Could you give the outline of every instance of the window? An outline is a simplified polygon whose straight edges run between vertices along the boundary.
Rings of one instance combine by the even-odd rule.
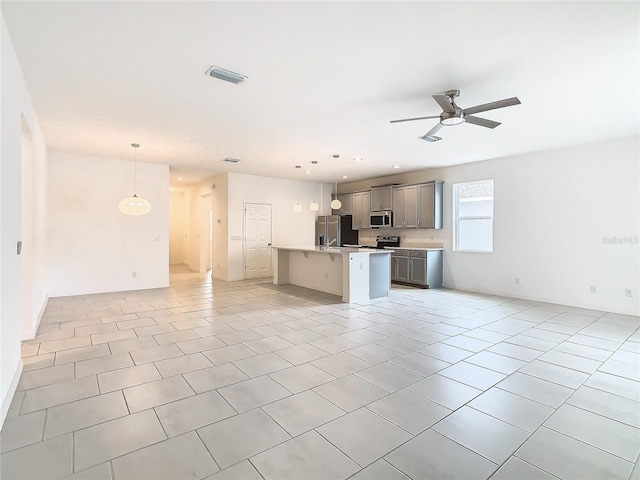
[[[493,220],[494,198],[494,183],[493,179],[453,184],[454,220],[454,251],[493,253]]]

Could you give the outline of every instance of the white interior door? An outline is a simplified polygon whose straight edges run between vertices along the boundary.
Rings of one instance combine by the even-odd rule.
[[[272,237],[271,232],[272,228],[271,221],[272,208],[270,204],[264,204],[246,203],[245,208],[245,278],[248,279],[271,277],[271,249]]]

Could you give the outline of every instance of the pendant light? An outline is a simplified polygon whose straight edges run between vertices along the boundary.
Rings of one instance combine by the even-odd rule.
[[[319,204],[315,201],[316,195],[316,188],[315,175],[315,171],[313,172],[314,178],[314,199],[311,203],[309,207],[311,211],[315,211],[314,212],[319,210]],[[310,162],[315,166],[318,162],[314,160],[314,161]]]
[[[137,181],[137,149],[141,146],[135,142],[130,145],[134,148],[134,195],[121,200],[118,205],[119,210],[124,214],[135,216],[145,215],[151,211],[151,205],[149,201],[141,197],[138,197],[136,193]]]
[[[303,208],[301,204],[298,202],[297,201],[294,207],[293,206],[293,210],[295,213],[299,213],[302,212]],[[299,170],[300,168],[301,170],[301,165],[295,165],[295,169]]]
[[[338,167],[336,166],[335,188],[335,196],[334,200],[332,200],[330,205],[333,210],[338,210],[342,207],[342,203],[338,198],[337,182],[338,172]],[[333,158],[338,159],[339,155],[334,153]]]

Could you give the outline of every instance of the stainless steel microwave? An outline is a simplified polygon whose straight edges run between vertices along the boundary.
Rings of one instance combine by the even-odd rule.
[[[392,227],[392,222],[393,212],[389,211],[375,211],[370,213],[370,226],[373,228],[388,227]]]

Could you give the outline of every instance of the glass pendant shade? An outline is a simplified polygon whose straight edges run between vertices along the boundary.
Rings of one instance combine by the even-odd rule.
[[[310,205],[309,207],[311,211],[318,211],[319,209],[319,204],[314,200]]]
[[[121,200],[118,205],[119,210],[124,214],[134,216],[147,215],[152,209],[150,202],[142,197],[138,197],[136,193],[135,194],[137,183],[137,149],[141,146],[136,143],[130,144],[134,149],[134,192],[133,196],[127,197]]]
[[[149,201],[134,194],[133,196],[125,198],[119,202],[118,207],[123,214],[135,216],[144,215],[150,212],[152,207]]]
[[[301,204],[298,201],[294,207],[294,212],[298,213],[302,212],[303,209]]]

